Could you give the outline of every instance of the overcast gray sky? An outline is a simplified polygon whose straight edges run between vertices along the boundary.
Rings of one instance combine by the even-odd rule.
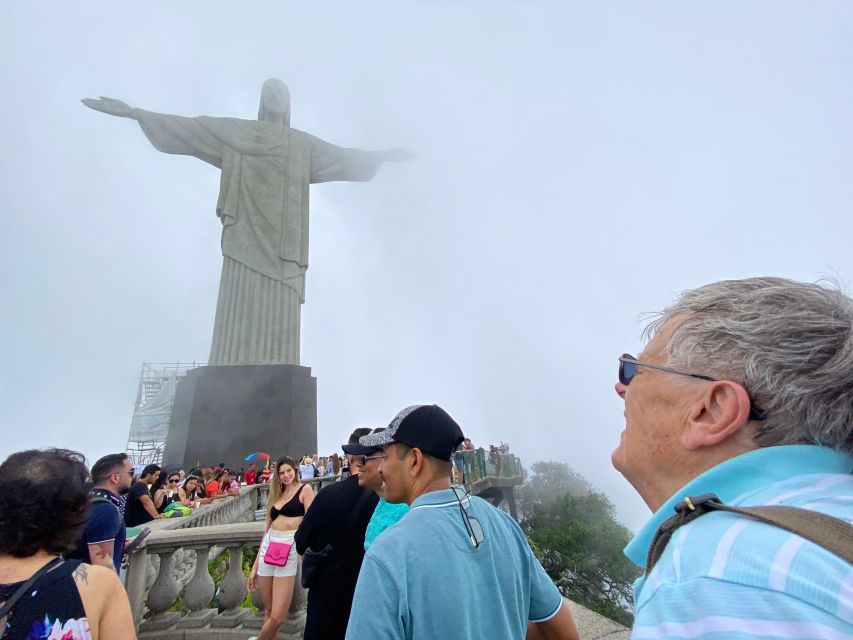
[[[2,221],[0,244],[3,362],[0,384],[0,458],[23,448],[59,445],[80,449],[91,459],[125,447],[141,362],[207,360],[220,270],[217,170],[196,159],[159,154],[134,122],[90,111],[80,104],[81,97],[112,96],[142,108],[174,114],[256,117],[262,80],[278,76],[292,90],[292,125],[341,146],[411,148],[419,157],[408,164],[386,165],[372,182],[312,186],[311,258],[303,316],[302,359],[318,378],[320,454],[335,451],[354,426],[384,426],[402,406],[423,401],[443,404],[479,446],[506,439],[528,465],[539,459],[563,459],[612,497],[623,523],[636,530],[649,512],[608,460],[624,425],[621,402],[613,392],[619,353],[641,351],[639,313],[661,309],[678,292],[710,281],[765,274],[812,280],[831,274],[849,283],[853,148],[853,4],[846,2],[497,2],[277,3],[150,2],[137,4],[92,1],[84,3],[4,3],[0,27]]]

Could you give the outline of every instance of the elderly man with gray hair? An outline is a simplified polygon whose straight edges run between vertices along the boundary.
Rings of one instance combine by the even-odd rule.
[[[625,550],[627,557],[647,570],[635,585],[635,638],[853,638],[853,414],[853,300],[834,288],[774,278],[716,282],[684,293],[645,330],[649,341],[638,358],[625,354],[619,358],[619,380],[615,391],[624,401],[625,428],[611,460],[655,513]]]

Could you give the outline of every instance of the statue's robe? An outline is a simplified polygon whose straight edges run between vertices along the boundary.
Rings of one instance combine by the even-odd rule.
[[[309,212],[309,184],[330,181],[369,181],[381,165],[380,153],[338,147],[296,129],[264,121],[206,117],[189,118],[138,110],[134,112],[147,138],[161,152],[194,156],[221,169],[220,191],[216,211],[223,225],[222,240],[223,266],[209,364],[299,364],[300,311],[305,291],[305,274],[308,264]]]

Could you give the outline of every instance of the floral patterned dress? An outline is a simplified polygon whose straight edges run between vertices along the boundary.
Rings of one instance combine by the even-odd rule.
[[[81,563],[76,560],[68,560],[40,577],[28,592],[24,594],[7,617],[4,629],[0,629],[0,640],[92,640],[89,625],[73,574]],[[12,595],[22,583],[0,585],[0,602],[4,601]]]

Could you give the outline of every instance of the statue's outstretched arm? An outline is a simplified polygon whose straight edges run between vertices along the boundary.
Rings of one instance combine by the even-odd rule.
[[[407,161],[415,158],[416,154],[407,150],[398,148],[393,148],[382,152],[382,160],[388,162],[396,162]]]
[[[113,116],[137,119],[135,110],[123,101],[107,97],[102,96],[98,99],[89,99],[91,98],[82,99],[82,103],[86,106],[95,110],[103,112]]]
[[[115,116],[133,119],[137,121],[148,139],[157,150],[165,153],[194,156],[218,168],[222,167],[223,151],[223,141],[216,135],[218,121],[226,122],[230,119],[200,118],[192,118],[158,113],[132,107],[122,101],[102,96],[98,99],[82,99],[83,104],[92,109]]]

